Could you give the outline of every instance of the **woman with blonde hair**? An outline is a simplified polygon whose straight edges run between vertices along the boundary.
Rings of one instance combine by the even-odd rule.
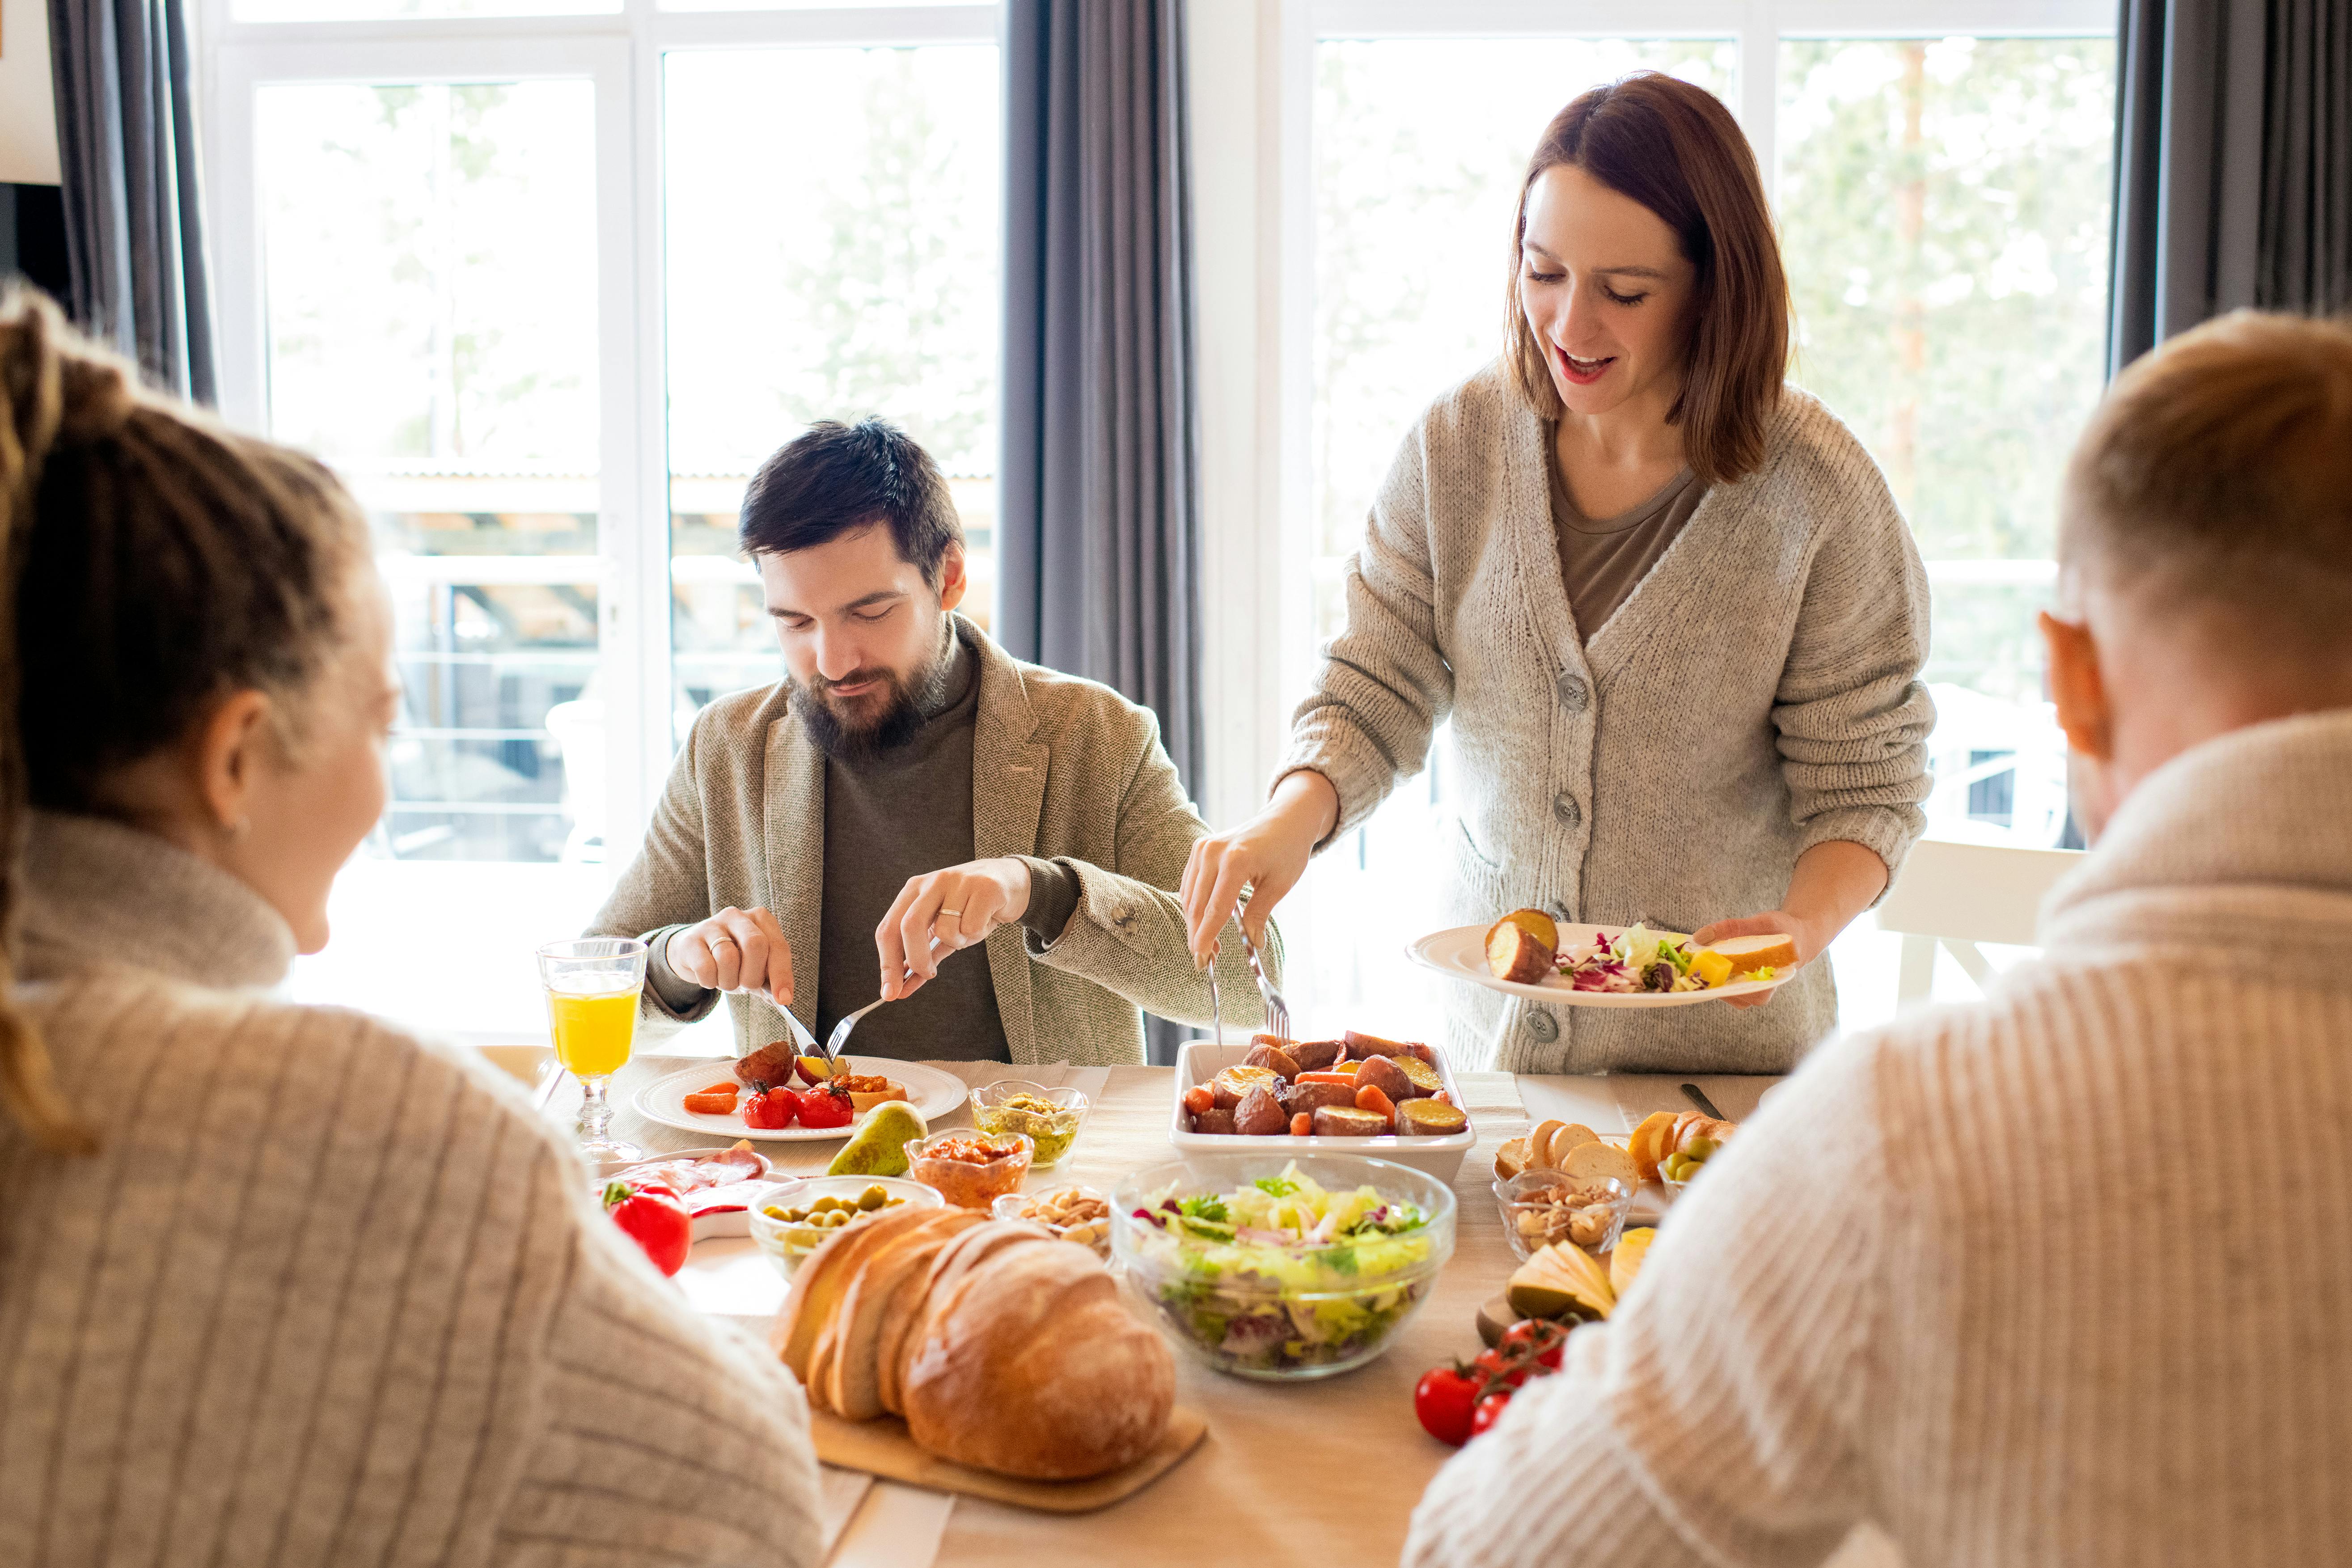
[[[1529,161],[1512,234],[1507,347],[1499,360],[1437,399],[1403,442],[1347,574],[1347,622],[1298,712],[1269,805],[1248,824],[1195,843],[1183,884],[1195,957],[1204,960],[1244,886],[1251,925],[1264,921],[1319,848],[1362,821],[1425,760],[1435,726],[1450,717],[1459,817],[1446,895],[1427,925],[1486,924],[1515,907],[1542,908],[1563,925],[1641,923],[1710,938],[1785,932],[1805,965],[1767,1007],[1700,1006],[1660,1012],[1552,1008],[1462,987],[1450,1021],[1457,1061],[1536,1072],[1652,1070],[1781,1073],[1835,1022],[1835,990],[1818,955],[1885,888],[1925,822],[1927,608],[1925,570],[1879,472],[1855,438],[1819,402],[1783,383],[1790,341],[1786,281],[1754,156],[1726,109],[1699,87],[1640,72],[1578,97],[1550,122]]]
[[[35,1566],[106,1561],[479,1563],[520,1558],[805,1564],[822,1555],[804,1405],[788,1376],[697,1318],[596,1208],[578,1159],[493,1070],[352,1013],[272,1000],[294,954],[323,945],[330,882],[383,808],[383,744],[394,713],[389,610],[354,503],[320,466],[139,389],[131,369],[73,335],[45,300],[0,302],[0,913],[10,934],[0,995],[0,1563]]]

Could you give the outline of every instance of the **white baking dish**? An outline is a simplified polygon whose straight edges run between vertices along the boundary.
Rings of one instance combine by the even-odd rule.
[[[1176,1067],[1171,1109],[1171,1143],[1181,1155],[1270,1153],[1286,1150],[1302,1156],[1357,1154],[1401,1163],[1451,1184],[1465,1156],[1476,1143],[1479,1130],[1475,1121],[1462,1132],[1443,1137],[1402,1137],[1392,1134],[1371,1137],[1296,1137],[1285,1134],[1257,1136],[1202,1134],[1190,1131],[1181,1098],[1189,1088],[1206,1083],[1225,1068],[1243,1064],[1252,1046],[1246,1041],[1219,1046],[1211,1040],[1195,1039],[1181,1043]],[[1468,1110],[1443,1047],[1433,1047],[1436,1069],[1452,1102]]]

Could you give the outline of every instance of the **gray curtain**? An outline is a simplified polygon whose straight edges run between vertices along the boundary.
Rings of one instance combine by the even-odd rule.
[[[1006,25],[1006,287],[1003,431],[998,552],[1000,637],[1016,655],[1105,682],[1159,714],[1164,744],[1192,789],[1202,768],[1189,166],[1185,148],[1181,0],[1011,0]]]
[[[1200,660],[1199,537],[1189,164],[1186,149],[1182,0],[1008,0],[1005,34],[1006,226],[1003,447],[1000,478],[998,637],[1014,655],[1101,681],[1157,712],[1164,744],[1190,790],[1198,791],[1203,767]],[[1153,1060],[1169,1060],[1183,1031],[1157,1018],[1148,1021]]]
[[[2116,153],[2110,374],[2159,342],[2215,314],[2241,306],[2326,314],[2352,304],[2352,7],[2343,0],[2121,0],[2117,32],[2119,86]]]
[[[74,321],[139,362],[156,384],[208,405],[216,400],[214,332],[199,203],[191,58],[183,0],[50,0],[53,69]]]

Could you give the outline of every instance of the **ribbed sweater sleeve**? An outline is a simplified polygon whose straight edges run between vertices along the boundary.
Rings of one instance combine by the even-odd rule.
[[[1325,846],[1370,816],[1398,783],[1422,770],[1435,729],[1454,705],[1454,673],[1441,648],[1423,426],[1415,426],[1377,494],[1360,549],[1346,563],[1346,626],[1328,647],[1313,687],[1295,712],[1289,749],[1276,770],[1276,780],[1307,769],[1324,773],[1339,797],[1339,815]]]
[[[1927,824],[1920,806],[1930,791],[1925,742],[1934,724],[1934,706],[1917,676],[1928,654],[1929,606],[1926,572],[1915,542],[1880,474],[1857,445],[1850,442],[1811,456],[1834,514],[1811,561],[1771,716],[1801,851],[1836,839],[1859,843],[1877,852],[1892,876]]]
[[[638,852],[625,867],[584,935],[640,938],[654,945],[664,953],[657,972],[649,963],[649,977],[640,998],[639,1046],[663,1039],[710,1014],[721,994],[683,982],[667,966],[666,942],[672,931],[707,920],[717,911],[710,906],[707,838],[698,776],[709,708],[698,719],[676,759]]]
[[[551,1160],[549,1206],[572,1209],[579,1226],[546,1345],[541,1430],[499,1534],[501,1559],[526,1562],[552,1548],[567,1562],[639,1562],[675,1558],[698,1563],[796,1565],[819,1560],[822,1543],[805,1405],[798,1386],[775,1363],[732,1331],[701,1320],[564,1178],[570,1173]]]
[[[1416,1511],[1404,1561],[1412,1568],[1524,1568],[1569,1563],[1700,1561],[1765,1565],[1816,1563],[1835,1549],[1868,1507],[1869,1410],[1883,1316],[1881,1273],[1893,1261],[1867,1052],[1849,1042],[1819,1054],[1724,1151],[1661,1231],[1639,1279],[1607,1323],[1577,1330],[1561,1372],[1518,1393],[1496,1427],[1444,1467]]]

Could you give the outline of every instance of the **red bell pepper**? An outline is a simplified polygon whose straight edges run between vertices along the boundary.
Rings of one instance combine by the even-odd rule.
[[[692,1239],[692,1218],[675,1191],[664,1184],[615,1180],[608,1184],[604,1193],[604,1206],[622,1230],[635,1241],[656,1268],[666,1276],[674,1276],[685,1262]]]

